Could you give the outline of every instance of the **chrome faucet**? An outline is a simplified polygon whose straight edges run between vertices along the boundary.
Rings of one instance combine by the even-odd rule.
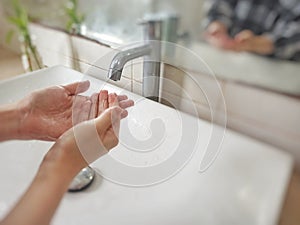
[[[142,45],[126,50],[120,52],[115,55],[110,65],[108,74],[108,78],[112,80],[117,81],[121,79],[122,71],[126,63],[132,60],[140,57],[144,57],[143,68],[143,85],[142,92],[143,96],[155,101],[159,101],[159,91],[160,71],[161,47],[160,43],[162,26],[161,25],[162,22],[160,18],[155,16],[153,17],[149,17],[144,19],[141,23],[144,27],[144,42]]]
[[[115,55],[110,65],[108,76],[111,80],[118,81],[121,79],[121,75],[125,64],[131,60],[144,56],[149,55],[151,51],[151,46],[148,44],[144,44],[146,45],[139,46],[123,51],[120,52]]]

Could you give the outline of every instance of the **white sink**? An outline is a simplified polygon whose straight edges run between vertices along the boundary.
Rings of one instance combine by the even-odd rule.
[[[0,83],[0,104],[16,100],[35,89],[52,85],[63,84],[86,79],[91,80],[91,87],[87,94],[97,91],[104,85],[108,89],[117,93],[124,92],[136,101],[136,106],[129,110],[130,116],[122,122],[119,146],[108,155],[101,158],[92,165],[100,174],[90,188],[83,192],[79,193],[66,194],[53,220],[53,224],[80,224],[131,225],[135,224],[146,225],[234,225],[273,225],[277,223],[292,168],[292,158],[284,152],[233,132],[227,130],[222,146],[221,152],[212,166],[203,173],[199,172],[199,166],[210,137],[211,124],[157,103],[142,98],[96,79],[60,66],[25,75]],[[0,219],[4,215],[29,185],[44,155],[52,144],[38,141],[8,141],[0,144]],[[181,155],[187,159],[180,163],[185,167],[180,167],[175,162],[167,164],[174,154],[174,150],[194,154]],[[193,133],[193,129],[182,129],[182,122],[197,126],[197,134]],[[178,144],[179,138],[184,143]],[[187,136],[186,140],[181,138]]]

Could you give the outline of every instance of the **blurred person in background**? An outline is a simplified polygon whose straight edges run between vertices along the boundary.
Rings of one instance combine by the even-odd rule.
[[[206,25],[205,38],[208,43],[220,48],[239,52],[244,51],[277,58],[296,61],[300,61],[300,0],[211,0],[211,5],[209,8],[205,24]]]

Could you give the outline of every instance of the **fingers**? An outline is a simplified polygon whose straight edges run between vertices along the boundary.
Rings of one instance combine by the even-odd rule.
[[[130,99],[128,100],[126,100],[119,102],[119,106],[123,109],[125,109],[134,105],[134,101]]]
[[[116,106],[120,106],[122,109],[125,109],[134,105],[134,101],[129,99],[128,98],[126,95],[118,95],[115,93],[108,94],[108,91],[106,90],[101,90],[98,97],[98,107],[96,115],[96,117],[99,116],[108,108]],[[122,115],[121,113],[121,118],[125,118],[128,114],[129,113],[125,110],[123,110]],[[97,110],[94,108],[91,113],[93,114],[89,116],[95,115],[94,114],[94,110]],[[93,104],[93,99],[92,102]]]
[[[76,96],[76,97],[73,104],[73,125],[75,125],[81,122],[88,120],[89,118],[90,113],[92,104],[90,99],[87,98],[82,96]]]
[[[63,88],[67,91],[69,95],[74,95],[80,93],[82,93],[88,90],[90,86],[90,82],[88,81],[85,81],[81,82],[77,82],[66,85],[62,85]]]
[[[120,121],[121,119],[122,112],[123,110],[119,107],[113,107],[111,111],[111,115],[112,125],[110,129],[108,130],[107,135],[106,143],[105,144],[108,150],[114,147],[118,144],[119,140]]]
[[[119,107],[113,107],[112,110],[111,116],[113,132],[115,136],[116,137],[118,138],[119,137],[120,123],[122,112],[125,110],[123,110]]]
[[[89,115],[89,119],[93,119],[97,117],[98,115],[98,104],[99,106],[98,102],[99,98],[98,97],[98,93],[94,93],[91,97],[91,107]]]
[[[98,111],[97,116],[100,116],[101,113],[105,111],[108,107],[108,91],[106,90],[101,90],[98,97]]]
[[[129,100],[127,95],[117,95],[117,99],[119,103],[119,106],[123,109],[125,109],[134,105],[134,101],[130,99]]]
[[[234,39],[238,42],[240,43],[250,40],[254,35],[254,33],[250,30],[244,30],[242,31],[236,35]]]
[[[127,100],[128,99],[127,95],[118,95],[117,97],[119,102],[122,101]]]
[[[109,107],[118,106],[119,106],[119,103],[118,98],[116,94],[117,93],[111,93],[110,95],[109,93],[108,100]]]
[[[123,112],[121,114],[121,119],[126,118],[128,115],[128,111],[127,110],[123,110]]]

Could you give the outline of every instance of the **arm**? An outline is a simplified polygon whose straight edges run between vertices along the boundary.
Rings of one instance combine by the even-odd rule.
[[[15,104],[10,104],[2,106],[0,106],[0,122],[1,126],[0,133],[0,141],[2,141],[12,139],[16,139],[20,137],[20,133],[19,126],[21,119],[21,114],[20,114],[18,109],[17,104],[13,103]]]
[[[64,194],[67,191],[68,185],[79,170],[84,167],[83,164],[83,160],[77,159],[78,163],[71,164],[70,160],[75,161],[76,156],[75,151],[73,153],[71,148],[66,148],[69,147],[58,143],[56,143],[50,150],[41,165],[38,172],[30,186],[18,203],[0,224],[3,225],[17,225],[36,224],[45,225],[50,223],[50,221]],[[70,153],[68,158],[67,155],[68,151]]]
[[[45,157],[32,183],[29,188],[17,204],[1,223],[1,225],[20,225],[35,224],[44,225],[49,224],[64,194],[67,190],[69,184],[77,173],[83,168],[87,166],[87,163],[81,153],[82,149],[78,149],[73,129],[70,129],[62,135],[52,147]],[[109,104],[110,108],[106,110],[97,118],[92,121],[88,121],[95,123],[99,138],[104,149],[104,151],[110,150],[118,144],[118,132],[121,118],[127,115],[125,110],[118,107],[118,103],[114,100]]]

